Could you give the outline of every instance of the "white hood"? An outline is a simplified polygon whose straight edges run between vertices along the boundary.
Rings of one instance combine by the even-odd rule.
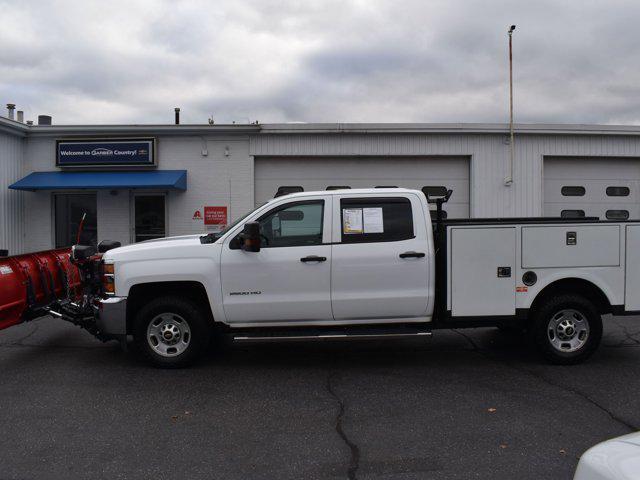
[[[138,260],[156,258],[166,258],[169,253],[174,257],[188,256],[193,247],[201,246],[200,238],[204,234],[195,234],[193,235],[188,235],[162,238],[149,240],[113,249],[105,253],[103,259],[116,261],[134,259]]]

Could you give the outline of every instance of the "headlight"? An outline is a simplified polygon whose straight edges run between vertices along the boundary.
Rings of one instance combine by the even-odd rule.
[[[115,281],[114,277],[115,269],[113,263],[104,263],[102,267],[102,289],[104,294],[109,295],[115,295]]]

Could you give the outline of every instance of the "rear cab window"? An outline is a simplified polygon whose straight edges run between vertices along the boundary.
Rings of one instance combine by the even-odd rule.
[[[348,195],[334,196],[334,215],[333,242],[339,244],[351,244],[393,242],[426,237],[426,215],[428,215],[417,195],[408,194],[404,195],[383,194],[379,195]]]

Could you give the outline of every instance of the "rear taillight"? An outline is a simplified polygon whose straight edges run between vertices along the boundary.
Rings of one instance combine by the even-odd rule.
[[[114,264],[110,263],[104,263],[102,271],[102,289],[104,294],[109,295],[115,295],[114,271],[115,273]]]

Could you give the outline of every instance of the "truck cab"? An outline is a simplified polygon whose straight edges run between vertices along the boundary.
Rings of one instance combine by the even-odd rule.
[[[315,194],[299,193],[276,199],[246,219],[259,223],[260,249],[257,253],[244,250],[240,246],[241,224],[217,241],[221,244],[220,265],[220,281],[224,311],[223,323],[237,326],[334,325],[430,321],[434,303],[434,254],[428,208],[424,196],[412,191],[346,191]]]
[[[219,234],[197,235],[150,241],[111,250],[105,254],[103,261],[113,273],[113,291],[101,301],[98,322],[102,332],[115,336],[136,335],[136,318],[144,315],[149,304],[177,300],[190,302],[211,323],[228,330],[282,328],[426,324],[432,320],[435,298],[435,256],[429,208],[426,198],[421,192],[396,188],[294,193],[276,198],[246,215]],[[157,322],[157,332],[147,331],[137,333],[163,350],[167,363],[181,355],[185,336],[193,338],[193,332],[180,332],[182,323],[172,320]],[[245,248],[247,225],[256,225],[258,233],[252,248]],[[166,348],[165,341],[173,331],[182,340]]]

